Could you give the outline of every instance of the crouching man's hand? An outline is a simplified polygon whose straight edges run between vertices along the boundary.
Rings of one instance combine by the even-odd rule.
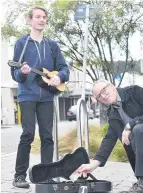
[[[129,137],[131,133],[131,128],[129,122],[125,127],[123,132],[122,135],[122,140],[123,146],[124,144],[129,145],[130,144]]]
[[[100,161],[96,160],[91,160],[89,164],[82,164],[75,172],[75,173],[79,173],[80,174],[84,176],[82,177],[87,177],[87,174],[90,173],[98,167],[101,163]]]

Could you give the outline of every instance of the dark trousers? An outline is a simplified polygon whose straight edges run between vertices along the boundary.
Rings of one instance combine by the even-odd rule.
[[[137,124],[133,129],[131,135],[131,145],[133,150],[135,154],[135,173],[136,177],[143,177],[143,123],[139,124]]]
[[[16,169],[15,177],[19,176],[20,175],[24,175],[26,178],[26,172],[29,166],[29,158],[31,147],[31,143],[33,142],[35,134],[35,121],[36,116],[34,115],[37,115],[37,119],[39,127],[39,132],[41,143],[41,163],[47,163],[52,162],[53,156],[53,138],[52,134],[53,126],[53,102],[49,101],[51,102],[22,102],[20,103],[21,115],[22,126],[23,130],[18,147],[16,163],[15,171]]]

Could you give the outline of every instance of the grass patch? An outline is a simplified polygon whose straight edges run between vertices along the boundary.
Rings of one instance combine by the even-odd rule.
[[[90,157],[93,158],[93,157],[100,146],[102,140],[107,131],[108,125],[107,123],[106,125],[102,127],[98,126],[89,126],[89,147]],[[77,129],[73,130],[65,136],[61,137],[60,136],[58,142],[59,148],[59,155],[63,155],[63,154],[72,152],[78,147],[77,142]],[[127,158],[126,153],[121,143],[118,141],[111,154],[109,159],[115,161],[127,162],[128,159]],[[40,153],[40,140],[39,136],[37,136],[32,144],[32,153]],[[83,142],[84,144],[84,140],[83,138]]]

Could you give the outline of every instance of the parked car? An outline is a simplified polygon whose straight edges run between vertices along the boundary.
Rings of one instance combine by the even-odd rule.
[[[69,121],[76,120],[77,106],[78,105],[73,105],[75,106],[71,106],[67,112],[67,118]],[[92,109],[87,108],[88,117],[89,119],[93,119],[94,117],[94,113]]]

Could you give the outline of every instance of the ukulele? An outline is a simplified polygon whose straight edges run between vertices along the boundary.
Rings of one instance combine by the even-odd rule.
[[[31,68],[31,71],[37,74],[36,79],[40,87],[47,89],[51,94],[57,95],[64,91],[65,89],[65,83],[62,83],[57,86],[53,86],[49,85],[50,79],[56,75],[58,75],[58,71],[51,71],[51,72],[44,68],[40,69],[40,70],[33,68]],[[24,65],[19,62],[16,62],[12,60],[10,60],[9,59],[8,64],[11,67],[15,67],[19,68],[23,66]]]

